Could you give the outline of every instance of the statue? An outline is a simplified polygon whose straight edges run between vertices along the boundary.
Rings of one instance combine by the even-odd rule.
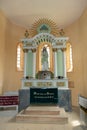
[[[44,47],[42,51],[41,58],[42,56],[41,61],[42,65],[42,69],[43,71],[47,71],[48,69],[48,53],[46,47]]]

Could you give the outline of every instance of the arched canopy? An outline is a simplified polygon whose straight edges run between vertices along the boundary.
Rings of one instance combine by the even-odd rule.
[[[28,49],[32,49],[37,48],[38,45],[43,42],[47,42],[51,43],[53,48],[66,48],[66,43],[68,39],[68,37],[56,37],[51,34],[47,33],[41,33],[37,35],[32,38],[28,39],[30,38],[25,38],[21,40],[23,44],[23,48],[26,49],[27,48]]]

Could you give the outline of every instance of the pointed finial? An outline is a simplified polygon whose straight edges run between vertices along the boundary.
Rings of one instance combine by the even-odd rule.
[[[26,30],[24,36],[27,38],[29,35],[28,30]]]
[[[63,29],[62,28],[59,32],[60,36],[64,36],[65,33]]]

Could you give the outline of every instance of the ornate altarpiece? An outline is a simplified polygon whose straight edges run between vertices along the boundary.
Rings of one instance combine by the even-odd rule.
[[[30,87],[34,86],[35,87],[55,87],[68,88],[68,81],[66,73],[66,52],[65,54],[66,46],[66,42],[68,41],[68,37],[65,37],[63,31],[58,31],[56,24],[50,20],[44,19],[40,19],[42,20],[37,21],[33,26],[30,31],[31,33],[31,37],[29,37],[28,31],[26,31],[25,36],[25,38],[21,40],[23,44],[24,58],[24,76],[22,80],[22,88]],[[50,63],[49,69],[45,70],[42,69],[41,60],[41,51],[45,45],[49,47]]]
[[[66,48],[66,44],[68,40],[68,37],[65,37],[62,29],[59,33],[58,29],[54,22],[51,21],[46,19],[41,19],[34,24],[30,31],[30,38],[28,31],[26,31],[25,36],[25,38],[21,39],[22,43],[23,43],[24,59],[24,75],[22,79],[22,87],[19,91],[19,101],[20,99],[19,106],[19,111],[26,108],[31,102],[30,103],[30,98],[32,95],[30,90],[31,90],[32,87],[34,90],[34,97],[36,101],[35,95],[36,97],[39,96],[38,98],[40,98],[40,94],[45,94],[46,94],[46,99],[49,96],[49,100],[54,102],[54,96],[52,97],[50,97],[51,95],[48,95],[48,89],[56,89],[56,91],[58,95],[56,102],[60,107],[64,107],[66,111],[70,111],[72,110],[71,105],[71,92],[68,87],[68,81],[66,71],[66,54],[65,52]],[[41,62],[41,52],[44,46],[49,48],[50,59],[49,62],[49,67],[46,68],[46,70],[43,70]],[[39,95],[36,95],[38,92],[36,92],[36,88],[37,89],[41,90],[41,93],[39,91]],[[42,93],[42,89],[44,92]],[[43,96],[43,99],[45,102],[44,98]],[[46,100],[47,102],[48,100],[48,99]],[[52,93],[53,95],[53,90]],[[45,91],[46,89],[46,93]]]

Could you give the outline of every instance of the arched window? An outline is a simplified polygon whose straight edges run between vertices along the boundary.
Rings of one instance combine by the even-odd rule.
[[[24,61],[24,55],[22,47],[24,45],[22,43],[18,43],[17,48],[17,71],[23,71]]]
[[[72,54],[72,47],[69,41],[66,45],[66,64],[67,72],[71,72],[73,69]]]

